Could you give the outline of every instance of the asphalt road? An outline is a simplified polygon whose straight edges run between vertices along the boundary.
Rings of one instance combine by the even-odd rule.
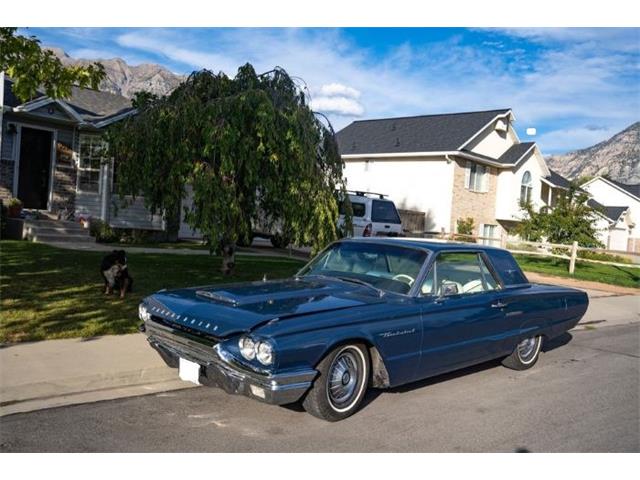
[[[347,420],[333,424],[316,419],[297,408],[273,407],[242,397],[228,395],[217,389],[201,388],[17,414],[0,418],[0,451],[56,451],[76,452],[99,451],[327,451],[343,452],[364,451],[429,451],[471,452],[482,451],[585,452],[589,451],[640,452],[640,324],[634,324],[573,332],[547,347],[537,365],[531,370],[520,372],[511,371],[494,362],[389,391],[370,393],[362,410]]]

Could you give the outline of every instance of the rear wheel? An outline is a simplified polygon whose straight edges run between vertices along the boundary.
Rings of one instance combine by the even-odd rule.
[[[307,412],[319,418],[329,421],[339,421],[353,414],[358,409],[366,391],[369,377],[370,365],[368,354],[365,346],[358,344],[341,345],[335,349],[320,362],[317,368],[319,373],[311,389],[303,400],[303,406]]]
[[[542,337],[540,336],[526,338],[521,341],[510,355],[503,360],[503,365],[514,370],[524,370],[532,367],[538,360],[542,344]]]

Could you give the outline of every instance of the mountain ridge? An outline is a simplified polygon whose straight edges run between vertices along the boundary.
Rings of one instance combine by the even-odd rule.
[[[592,146],[561,155],[550,156],[546,158],[548,166],[555,171],[572,180],[587,176],[605,175],[614,180],[627,184],[635,184],[640,183],[640,121],[637,121],[608,139]]]
[[[99,61],[105,68],[106,77],[101,83],[99,89],[105,91],[121,95],[131,99],[138,91],[147,91],[159,95],[166,95],[175,89],[180,83],[184,81],[185,77],[174,73],[159,64],[147,63],[136,65],[129,65],[123,58],[97,59],[72,58],[63,50],[56,47],[46,46],[45,49],[50,50],[59,58],[64,65],[86,65]]]

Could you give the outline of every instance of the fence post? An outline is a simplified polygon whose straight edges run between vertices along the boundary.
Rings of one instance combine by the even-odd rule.
[[[578,248],[578,242],[574,241],[572,245],[571,252],[570,262],[569,267],[569,272],[572,276],[574,274]]]

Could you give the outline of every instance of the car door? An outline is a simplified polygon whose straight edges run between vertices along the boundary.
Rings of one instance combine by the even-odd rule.
[[[420,367],[421,377],[431,376],[497,357],[503,353],[505,348],[504,333],[508,328],[506,324],[504,294],[498,279],[488,266],[488,259],[479,251],[444,251],[437,254],[421,287],[421,313],[423,332]]]
[[[352,221],[353,229],[353,237],[360,237],[362,236],[367,225],[369,223],[366,218],[366,203],[352,199],[351,200],[352,207],[353,213]]]

